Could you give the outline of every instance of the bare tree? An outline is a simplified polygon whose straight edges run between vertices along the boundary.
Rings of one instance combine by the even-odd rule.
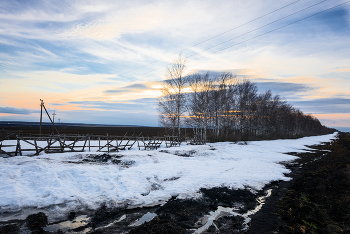
[[[170,67],[168,67],[167,72],[166,79],[163,83],[162,92],[162,97],[158,99],[160,115],[161,124],[168,128],[170,127],[174,136],[177,129],[177,134],[180,138],[181,134],[181,117],[186,110],[186,101],[184,93],[184,88],[186,87],[187,79],[185,75],[186,63],[186,59],[180,56],[174,60]]]
[[[191,89],[190,100],[188,103],[189,114],[193,120],[192,122],[195,126],[194,132],[196,137],[200,143],[206,143],[207,139],[208,129],[216,130],[214,129],[215,123],[214,116],[216,116],[216,112],[215,97],[215,79],[210,76],[209,73],[203,75],[197,74],[192,75],[189,80],[189,85]]]
[[[216,136],[219,137],[220,131],[223,138],[227,138],[232,131],[235,127],[236,123],[236,119],[233,117],[234,115],[235,106],[236,102],[234,98],[235,96],[237,84],[238,80],[236,76],[229,72],[222,72],[217,78],[218,86],[217,90],[218,94],[217,107],[215,108],[217,113],[216,114],[217,119],[216,120]]]
[[[167,76],[162,89],[163,96],[159,98],[160,123],[167,128],[172,130],[173,135],[180,136],[182,123],[192,127],[196,143],[204,144],[209,140],[213,141],[224,140],[239,140],[270,139],[290,137],[297,137],[315,134],[331,133],[333,130],[321,125],[320,121],[314,117],[309,115],[305,115],[299,110],[289,104],[278,95],[273,96],[270,90],[263,93],[259,93],[256,84],[246,79],[239,79],[230,73],[222,73],[214,78],[208,74],[194,74],[190,76],[185,76],[186,60],[179,56],[167,70]]]

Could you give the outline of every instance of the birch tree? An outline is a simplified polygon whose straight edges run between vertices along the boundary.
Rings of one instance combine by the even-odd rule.
[[[173,60],[173,62],[167,70],[166,77],[163,83],[162,91],[162,95],[158,101],[158,107],[160,114],[161,124],[167,128],[171,127],[173,135],[178,135],[179,139],[181,136],[181,128],[182,124],[181,117],[186,110],[186,101],[184,91],[185,86],[186,88],[187,78],[185,75],[186,64],[186,60],[180,55],[177,59]]]

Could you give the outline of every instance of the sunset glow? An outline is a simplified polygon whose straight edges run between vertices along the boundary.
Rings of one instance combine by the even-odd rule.
[[[274,1],[270,0],[222,1],[102,1],[21,1],[5,0],[1,2],[0,19],[0,121],[39,121],[41,98],[51,115],[55,110],[61,122],[157,126],[157,99],[161,94],[162,80],[166,79],[166,69],[174,58],[180,54],[187,59],[187,74],[198,72],[208,72],[214,75],[218,72],[229,71],[240,77],[246,77],[257,84],[259,91],[264,92],[270,89],[274,95],[278,94],[288,102],[305,113],[315,115],[324,125],[350,131],[350,3],[344,0],[334,0],[330,1],[312,0],[299,1],[291,0]]]

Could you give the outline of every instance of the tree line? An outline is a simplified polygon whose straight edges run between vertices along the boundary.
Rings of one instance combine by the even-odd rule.
[[[162,89],[162,95],[159,99],[158,103],[159,117],[160,124],[166,128],[172,135],[184,136],[184,129],[192,128],[193,141],[198,144],[205,143],[209,141],[228,141],[287,138],[291,138],[332,133],[335,130],[323,126],[317,118],[310,115],[303,114],[303,112],[289,104],[278,95],[273,95],[271,91],[259,92],[256,84],[247,79],[238,77],[229,72],[223,72],[215,76],[211,76],[209,72],[202,74],[194,74],[185,76],[186,60],[180,57],[168,70],[166,79]]]

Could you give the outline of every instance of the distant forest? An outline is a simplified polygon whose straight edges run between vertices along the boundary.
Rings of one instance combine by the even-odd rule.
[[[255,140],[264,139],[291,138],[332,133],[336,130],[323,126],[317,118],[310,115],[306,115],[301,111],[281,99],[279,95],[273,95],[270,90],[263,93],[258,92],[257,85],[247,79],[240,78],[228,72],[224,72],[214,77],[208,73],[204,74],[196,74],[184,76],[186,60],[182,58],[178,58],[168,70],[167,78],[164,82],[162,91],[163,96],[159,98],[158,107],[160,124],[166,128],[169,134],[185,137],[183,128],[189,128],[193,129],[194,142],[200,144],[207,142],[220,141]]]

